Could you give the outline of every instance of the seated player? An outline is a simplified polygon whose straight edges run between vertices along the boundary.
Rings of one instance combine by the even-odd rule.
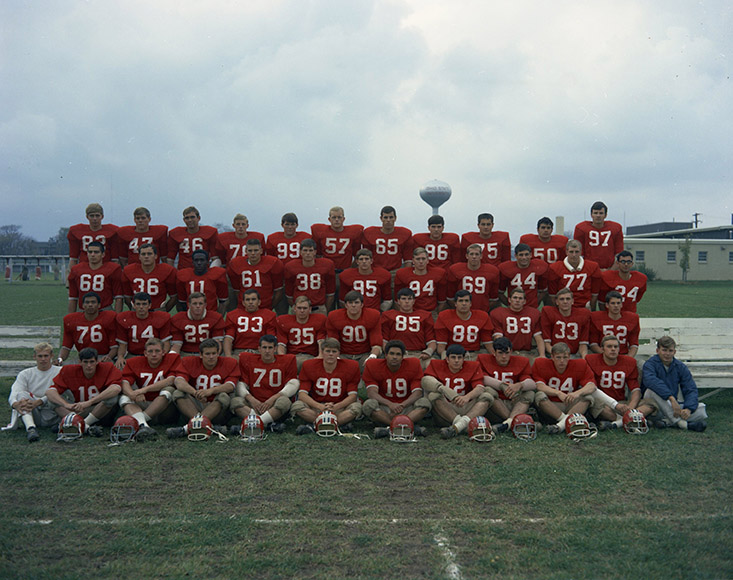
[[[537,234],[525,234],[520,237],[520,242],[529,245],[532,250],[533,257],[544,261],[549,264],[563,260],[566,256],[565,251],[566,246],[569,240],[566,236],[558,234],[553,235],[554,222],[548,217],[544,217],[537,221]]]
[[[123,292],[121,282],[122,272],[118,264],[111,262],[104,262],[105,248],[101,242],[93,241],[87,244],[86,254],[88,259],[71,268],[68,279],[69,285],[69,300],[68,313],[73,313],[79,310],[79,297],[90,291],[96,292],[100,298],[100,309],[112,309],[116,312],[121,312]]]
[[[344,209],[339,206],[334,206],[329,211],[328,224],[312,224],[311,229],[312,238],[318,245],[318,256],[330,259],[333,263],[337,274],[351,267],[354,258],[361,245],[363,226],[356,224],[344,225],[345,218]]]
[[[219,313],[207,311],[206,304],[206,298],[203,293],[195,292],[188,296],[188,310],[184,312],[179,312],[171,318],[171,351],[183,356],[198,355],[200,344],[205,340],[211,338],[216,340],[220,345],[223,340],[225,332],[225,321]]]
[[[46,392],[47,399],[53,405],[58,416],[62,418],[72,411],[84,418],[86,433],[99,438],[102,434],[102,428],[95,424],[117,406],[118,396],[121,390],[122,374],[111,362],[98,362],[98,352],[93,348],[84,348],[79,353],[80,364],[65,365],[54,379],[52,385]]]
[[[226,423],[231,400],[230,396],[239,380],[239,365],[236,359],[219,356],[219,343],[212,339],[206,339],[199,345],[200,357],[189,357],[183,358],[177,368],[174,383],[175,389],[172,396],[173,402],[184,417],[189,420],[199,413],[214,423]],[[182,427],[173,427],[166,430],[167,438],[178,438],[186,436],[188,432],[187,425]],[[226,431],[226,427],[219,425],[214,428],[220,433]]]
[[[490,314],[495,331],[494,337],[495,341],[498,336],[502,336],[510,340],[514,348],[515,354],[528,357],[531,365],[536,357],[545,357],[545,345],[542,335],[540,310],[526,305],[525,292],[520,288],[515,288],[510,291],[509,306],[493,309]]]
[[[592,394],[596,389],[595,379],[591,370],[586,362],[581,359],[570,359],[570,349],[566,343],[558,342],[551,347],[551,359],[539,358],[535,361],[532,370],[532,378],[536,381],[535,407],[546,417],[553,422],[545,428],[548,434],[555,434],[565,431],[565,422],[569,415],[576,413],[585,414],[593,402]]]
[[[209,254],[204,250],[196,250],[191,254],[192,267],[179,268],[177,274],[177,282],[178,312],[185,310],[189,295],[195,292],[203,293],[207,300],[207,310],[215,311],[224,316],[229,296],[226,272],[222,267],[209,267]]]
[[[591,207],[591,220],[581,222],[576,225],[573,237],[582,245],[582,252],[586,259],[594,261],[602,269],[612,268],[615,256],[624,249],[623,232],[621,224],[606,219],[608,208],[603,202],[597,201]]]
[[[451,344],[459,344],[467,350],[467,360],[475,360],[476,355],[480,352],[493,352],[492,342],[493,328],[489,314],[485,311],[472,309],[472,296],[468,290],[459,290],[455,295],[456,310],[445,310],[440,313],[435,324],[435,331],[437,342],[437,351],[441,358],[445,358],[447,346]]]
[[[485,414],[494,400],[495,392],[484,387],[484,377],[478,362],[465,360],[466,351],[461,345],[453,344],[446,349],[446,358],[442,360],[431,360],[421,382],[422,387],[433,407],[434,417],[439,425],[443,425],[440,436],[446,440],[466,431],[471,419]]]
[[[415,308],[430,312],[437,317],[437,313],[445,309],[446,303],[446,278],[445,271],[441,268],[429,265],[427,251],[422,246],[413,250],[412,266],[398,269],[394,280],[394,292],[408,287],[413,290],[415,297]]]
[[[581,244],[576,240],[571,240],[566,247],[567,257],[562,261],[550,265],[548,273],[548,291],[553,305],[555,296],[561,288],[568,288],[572,291],[575,298],[575,304],[580,307],[584,307],[595,311],[601,282],[600,269],[596,263],[581,256]]]
[[[170,406],[175,388],[174,383],[180,362],[179,354],[165,352],[163,341],[158,338],[150,338],[145,344],[144,356],[136,357],[128,360],[123,370],[122,393],[118,402],[125,414],[133,417],[138,421],[139,429],[135,437],[137,441],[157,438],[157,432],[149,426],[149,422],[158,417]]]
[[[266,246],[266,254],[276,258],[285,264],[300,257],[300,245],[303,240],[310,238],[309,233],[302,231],[297,231],[298,223],[298,219],[295,213],[290,212],[283,215],[281,219],[282,232],[274,232],[267,237]]]
[[[110,310],[100,311],[100,296],[95,292],[88,292],[82,296],[82,305],[83,311],[67,314],[63,319],[63,333],[62,344],[56,364],[60,365],[67,359],[73,347],[79,352],[85,348],[94,348],[100,357],[100,362],[112,362],[116,356],[118,349],[116,342],[116,313]]]
[[[364,307],[384,311],[388,310],[392,304],[391,273],[383,268],[373,266],[372,251],[362,247],[355,254],[356,267],[346,269],[339,275],[340,295],[341,308],[345,306],[344,300],[347,293],[354,291],[360,292],[364,298]]]
[[[96,202],[87,206],[85,211],[88,224],[77,224],[70,227],[67,236],[69,243],[69,270],[79,263],[88,261],[87,256],[88,244],[94,241],[101,242],[105,247],[109,247],[110,251],[104,255],[104,261],[110,261],[117,260],[116,250],[117,246],[117,236],[118,226],[111,224],[102,224],[104,213],[102,206]]]
[[[371,226],[364,229],[362,237],[362,246],[370,250],[374,259],[374,265],[385,269],[393,274],[399,267],[411,265],[413,245],[412,238],[412,232],[407,228],[395,225],[396,221],[396,209],[391,206],[384,206],[380,212],[381,227]]]
[[[144,207],[139,207],[134,210],[133,214],[135,226],[121,226],[117,231],[119,260],[122,267],[132,264],[139,263],[139,250],[143,245],[150,244],[160,249],[160,254],[164,257],[167,253],[168,226],[162,225],[150,225],[151,217],[149,210]]]
[[[547,292],[547,285],[548,265],[541,260],[532,258],[530,246],[524,244],[518,244],[515,249],[515,255],[516,261],[507,261],[499,265],[500,277],[500,292],[499,297],[504,304],[509,303],[504,293],[513,288],[520,288],[524,290],[527,303],[530,307],[538,308],[540,302],[545,300]]]
[[[607,306],[606,310],[591,312],[590,336],[590,348],[593,353],[601,353],[602,349],[599,345],[602,337],[606,335],[614,335],[619,341],[622,355],[636,356],[638,349],[640,326],[639,317],[636,313],[622,311],[623,298],[619,292],[611,291],[606,296]]]
[[[322,357],[305,361],[300,371],[299,382],[298,400],[291,405],[291,413],[306,421],[306,425],[300,425],[296,431],[296,436],[315,432],[314,423],[319,414],[325,411],[330,411],[335,414],[339,430],[346,432],[351,431],[351,423],[361,415],[362,407],[357,394],[360,377],[359,366],[356,361],[340,358],[340,344],[335,338],[326,338],[321,345]]]
[[[396,310],[387,310],[381,314],[381,327],[383,342],[383,348],[387,341],[398,340],[403,342],[407,350],[405,356],[418,358],[424,371],[437,349],[433,318],[430,312],[414,309],[415,299],[414,292],[409,288],[403,288],[397,292]]]
[[[566,344],[570,349],[570,353],[576,357],[585,358],[588,352],[590,321],[590,313],[586,308],[575,308],[573,293],[567,288],[562,288],[557,293],[555,300],[556,306],[544,306],[541,312],[541,323],[542,333],[545,344],[545,352],[549,351],[551,346],[560,342]]]
[[[266,334],[259,339],[259,348],[256,354],[244,352],[239,355],[239,368],[240,378],[235,390],[235,396],[231,397],[230,411],[242,420],[252,412],[260,417],[265,428],[270,431],[280,433],[285,430],[285,424],[278,421],[288,415],[291,405],[291,398],[295,396],[298,388],[298,373],[294,354],[276,355],[277,339],[274,335]],[[240,425],[234,425],[230,431],[234,434],[240,434]]]
[[[171,331],[170,324],[171,318],[168,313],[160,311],[150,311],[151,297],[147,293],[141,292],[134,295],[132,303],[133,310],[120,313],[116,316],[117,329],[116,338],[118,345],[116,365],[121,371],[124,367],[127,356],[138,356],[143,355],[146,349],[146,341],[152,338],[159,338],[163,343],[164,352],[170,351]]]
[[[277,317],[276,322],[278,329],[278,354],[294,354],[299,372],[303,362],[319,355],[320,345],[326,337],[326,327],[327,319],[325,315],[317,312],[312,312],[310,301],[307,296],[297,296],[294,301],[293,314],[285,314]]]
[[[459,236],[454,233],[444,232],[444,218],[439,215],[432,215],[428,220],[428,233],[418,233],[413,235],[413,243],[415,247],[423,247],[427,252],[430,265],[434,267],[438,267],[446,270],[452,265],[461,261],[462,255]]]
[[[222,232],[218,234],[216,249],[215,254],[219,259],[222,266],[226,266],[235,258],[246,257],[246,242],[250,239],[258,239],[263,247],[265,244],[265,237],[262,233],[248,230],[249,226],[248,218],[244,215],[239,213],[234,216],[232,226],[235,231],[227,232]]]
[[[177,276],[177,270],[168,263],[158,263],[158,252],[155,246],[148,244],[143,244],[138,251],[139,263],[130,264],[123,269],[122,283],[125,300],[129,307],[133,294],[140,292],[145,292],[151,296],[151,309],[171,311],[177,302],[176,290]]]
[[[382,353],[382,338],[379,311],[363,307],[363,297],[358,291],[351,291],[345,297],[345,308],[333,311],[328,315],[326,328],[328,337],[337,339],[341,346],[341,357],[359,361],[361,369],[367,359],[377,358]]]
[[[244,291],[242,306],[228,313],[226,317],[226,332],[223,342],[223,355],[228,357],[237,356],[244,351],[252,353],[258,353],[261,336],[277,334],[276,314],[271,310],[262,308],[259,293],[251,288]]]
[[[494,223],[494,218],[492,214],[488,213],[482,213],[478,215],[478,231],[464,233],[461,238],[461,249],[465,253],[470,245],[477,244],[481,247],[482,253],[482,262],[485,264],[491,264],[497,267],[503,262],[511,260],[511,244],[509,234],[503,231],[493,231]]]
[[[622,311],[637,313],[637,306],[647,289],[647,275],[633,269],[634,262],[632,252],[624,250],[617,255],[616,260],[617,269],[605,270],[601,272],[602,279],[599,300],[603,305],[609,292],[614,290],[620,293],[623,301]]]
[[[489,411],[503,422],[494,426],[495,432],[503,432],[509,428],[515,416],[526,413],[535,400],[536,384],[532,377],[529,359],[523,356],[512,354],[512,342],[508,339],[503,337],[494,340],[495,355],[485,354],[479,355],[478,361],[482,368],[484,384],[487,388],[491,388],[497,394],[490,406]]]
[[[658,409],[656,426],[674,426],[678,428],[701,432],[707,428],[706,405],[698,401],[698,389],[688,367],[675,357],[676,351],[676,342],[670,336],[663,336],[657,342],[656,353],[643,364],[642,377],[643,396],[651,400]]]
[[[246,257],[233,258],[227,265],[227,274],[233,288],[238,294],[238,301],[242,300],[242,291],[251,288],[258,291],[262,300],[262,308],[270,309],[283,299],[283,276],[284,266],[280,260],[272,256],[264,256],[261,243],[256,239],[249,239],[246,245]]]
[[[474,309],[487,312],[499,303],[498,293],[500,282],[500,273],[496,266],[482,263],[482,246],[478,244],[471,244],[466,251],[466,262],[458,262],[450,266],[447,273],[447,292],[451,306],[456,307],[453,298],[458,290],[468,290],[471,294]]]
[[[39,435],[37,427],[50,427],[58,423],[58,416],[46,396],[46,392],[51,386],[56,375],[61,371],[61,367],[52,365],[53,355],[53,346],[45,341],[34,346],[34,354],[35,366],[21,371],[17,376],[11,388],[8,401],[12,409],[11,422],[5,429],[16,429],[19,418],[25,428],[28,441],[32,443],[39,440]]]
[[[316,243],[308,237],[300,243],[300,257],[289,261],[285,264],[284,277],[285,294],[290,307],[294,306],[293,297],[299,295],[305,295],[310,299],[313,310],[325,314],[333,309],[335,297],[335,270],[332,262],[325,258],[316,258]]]
[[[218,234],[217,229],[211,226],[200,225],[200,214],[196,207],[190,206],[183,210],[183,220],[186,227],[177,227],[169,230],[167,260],[170,266],[175,265],[176,256],[178,259],[178,269],[189,268],[193,267],[192,258],[193,252],[197,250],[205,250],[210,256],[215,254]]]
[[[415,435],[424,436],[428,433],[425,428],[416,424],[431,410],[431,403],[423,394],[421,383],[423,372],[417,359],[404,357],[405,347],[401,341],[389,341],[385,347],[385,358],[367,360],[363,375],[363,380],[366,386],[367,397],[362,406],[363,414],[373,422],[384,426],[374,428],[374,438],[389,437],[389,426],[393,418],[398,415],[407,415],[415,425]]]

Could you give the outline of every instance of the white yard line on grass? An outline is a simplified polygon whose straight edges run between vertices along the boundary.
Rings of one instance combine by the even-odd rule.
[[[434,541],[439,547],[445,561],[445,567],[448,577],[452,580],[463,580],[463,576],[461,572],[460,568],[456,562],[456,555],[449,545],[448,540],[442,531],[439,528],[434,537]]]

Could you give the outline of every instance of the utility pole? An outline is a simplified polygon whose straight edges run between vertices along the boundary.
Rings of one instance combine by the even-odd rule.
[[[696,212],[692,214],[694,219],[694,228],[697,229],[699,224],[703,222],[700,218],[701,214],[702,213]]]

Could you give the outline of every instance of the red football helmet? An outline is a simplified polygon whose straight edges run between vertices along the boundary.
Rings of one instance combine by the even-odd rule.
[[[623,428],[627,433],[635,435],[642,435],[647,433],[649,429],[645,416],[637,409],[630,409],[625,412],[622,419],[623,423]]]
[[[248,442],[254,442],[264,440],[266,437],[264,424],[260,416],[253,411],[251,411],[248,416],[243,419],[240,428],[240,438]]]
[[[406,415],[397,415],[392,420],[389,428],[390,434],[390,440],[400,442],[411,442],[416,441],[414,434],[414,422]]]
[[[67,414],[60,422],[57,441],[62,441],[69,442],[82,438],[86,430],[86,424],[82,416],[72,412]]]
[[[133,441],[136,434],[139,428],[139,423],[134,417],[127,415],[123,415],[116,420],[110,431],[110,439],[112,443],[120,444]]]
[[[585,439],[593,437],[597,434],[597,430],[591,428],[588,421],[585,416],[579,413],[574,413],[567,417],[565,427],[567,436],[572,439],[575,440]]]
[[[187,426],[187,436],[190,441],[205,441],[209,439],[213,430],[213,426],[209,418],[197,413],[189,422]]]
[[[511,423],[511,429],[514,436],[518,439],[530,441],[536,439],[536,426],[532,417],[527,414],[518,414],[513,419]]]
[[[490,423],[484,416],[479,416],[471,419],[468,426],[468,435],[470,440],[478,442],[489,442],[494,440],[495,436]]]
[[[335,414],[327,410],[318,415],[315,422],[315,428],[316,434],[322,437],[331,437],[338,434],[339,432],[337,419]]]

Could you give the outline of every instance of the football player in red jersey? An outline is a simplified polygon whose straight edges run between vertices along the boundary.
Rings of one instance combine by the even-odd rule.
[[[500,274],[498,268],[489,264],[481,264],[482,248],[479,244],[471,244],[466,251],[466,262],[458,262],[450,266],[447,273],[447,295],[453,298],[458,290],[468,290],[472,296],[473,307],[477,310],[487,311],[499,304],[498,293],[500,281]],[[448,301],[451,306],[455,308],[455,302],[450,297]]]
[[[490,405],[490,412],[498,417],[502,423],[494,426],[494,432],[504,432],[510,427],[514,417],[520,414],[527,413],[535,398],[536,384],[531,375],[531,368],[529,359],[523,356],[512,354],[513,346],[511,341],[504,337],[494,340],[495,355],[483,354],[479,355],[478,361],[482,368],[484,385],[494,391],[496,395]]]
[[[548,286],[550,297],[553,303],[559,289],[565,287],[570,289],[575,297],[575,302],[577,306],[595,310],[601,282],[600,268],[597,263],[582,257],[580,243],[576,240],[570,240],[566,247],[566,258],[562,261],[550,265],[548,273]]]
[[[116,315],[117,329],[116,335],[118,346],[116,365],[121,371],[125,365],[125,360],[128,355],[139,356],[144,354],[148,340],[154,338],[161,340],[166,354],[170,349],[171,332],[170,325],[170,317],[168,313],[157,311],[150,312],[151,300],[149,294],[141,292],[136,294],[133,299],[133,310],[120,313]]]
[[[340,342],[333,338],[326,338],[321,345],[322,357],[305,361],[300,371],[299,382],[298,400],[292,404],[291,412],[308,423],[297,428],[296,436],[315,432],[313,424],[320,413],[330,411],[335,414],[339,429],[346,432],[351,430],[351,422],[361,416],[362,407],[357,394],[360,377],[359,367],[356,361],[340,358]]]
[[[559,342],[565,343],[570,349],[571,353],[584,359],[588,352],[590,324],[590,313],[587,309],[574,307],[573,293],[567,288],[562,288],[557,293],[555,301],[558,306],[547,306],[543,307],[540,318],[543,337],[545,344],[545,352],[549,351],[551,346]]]
[[[150,244],[160,249],[160,254],[164,257],[167,253],[168,228],[164,225],[150,225],[151,215],[148,209],[144,207],[137,207],[133,213],[135,226],[123,226],[118,229],[118,250],[120,265],[125,266],[139,262],[139,250],[143,245]]]
[[[415,297],[415,307],[419,310],[429,311],[435,316],[446,307],[446,277],[445,272],[442,268],[430,266],[426,248],[418,247],[413,250],[412,267],[405,267],[397,270],[394,281],[394,292],[408,287],[413,290]]]
[[[226,317],[226,332],[223,343],[223,355],[228,357],[236,356],[243,351],[254,353],[258,351],[261,337],[265,335],[273,335],[277,333],[276,316],[272,310],[261,308],[261,300],[258,292],[251,288],[244,291],[243,302],[242,306],[228,313]]]
[[[426,249],[430,265],[436,267],[446,270],[453,264],[460,262],[462,255],[459,236],[454,233],[444,232],[444,218],[439,215],[432,215],[428,220],[428,233],[418,233],[413,235],[413,243],[415,247],[422,247]]]
[[[466,350],[461,345],[453,344],[446,349],[446,360],[431,360],[420,384],[433,405],[434,415],[441,427],[441,437],[447,439],[465,432],[471,419],[485,414],[494,400],[494,391],[484,388],[484,377],[478,362],[465,360]]]
[[[177,302],[176,290],[177,270],[166,263],[158,263],[157,257],[158,253],[156,247],[151,244],[143,244],[139,249],[138,255],[140,262],[126,266],[123,271],[122,283],[126,301],[129,307],[133,295],[139,292],[144,292],[151,296],[151,309],[170,311]]]
[[[647,288],[647,275],[632,269],[634,264],[633,256],[630,251],[624,250],[618,254],[616,258],[617,270],[612,269],[601,271],[602,280],[599,300],[602,304],[606,302],[607,293],[614,290],[620,293],[623,300],[622,311],[637,313],[637,304],[642,298]]]
[[[71,269],[68,279],[69,287],[69,298],[68,313],[78,312],[79,306],[79,297],[88,292],[93,291],[100,296],[100,309],[113,308],[115,312],[122,312],[122,298],[123,294],[121,281],[122,273],[119,265],[111,262],[104,262],[105,248],[102,242],[94,241],[87,244],[87,257],[88,261],[78,264]]]
[[[566,236],[558,234],[553,235],[554,222],[548,217],[543,217],[537,223],[537,234],[525,234],[520,237],[520,242],[529,245],[532,250],[532,256],[549,264],[563,260],[566,256],[566,246],[569,240]]]
[[[176,227],[169,231],[167,260],[169,265],[174,265],[176,257],[178,255],[178,269],[188,268],[192,267],[192,253],[196,250],[206,250],[209,256],[215,254],[218,233],[215,227],[200,225],[200,215],[198,210],[192,205],[183,210],[183,220],[186,227]]]
[[[226,266],[232,259],[246,256],[246,242],[250,239],[258,239],[263,247],[265,244],[265,237],[262,233],[248,230],[249,224],[248,218],[244,215],[239,213],[234,216],[232,225],[235,231],[230,232],[222,232],[218,234],[216,250],[216,255],[219,259],[222,266]]]
[[[229,295],[226,272],[222,267],[209,267],[209,254],[204,250],[197,250],[192,253],[191,258],[193,266],[189,268],[179,268],[177,275],[177,286],[178,308],[179,312],[185,310],[189,295],[194,292],[199,292],[205,294],[207,301],[207,310],[216,311],[224,315]]]
[[[596,262],[601,269],[613,268],[615,257],[618,253],[624,250],[623,230],[621,224],[606,219],[608,208],[603,202],[597,201],[591,207],[591,220],[582,222],[576,225],[573,236],[582,246],[582,252],[586,259]]]
[[[344,224],[345,218],[344,209],[339,206],[334,206],[329,211],[328,224],[312,224],[311,229],[312,238],[318,245],[318,256],[330,259],[334,264],[337,274],[351,267],[354,258],[361,245],[361,238],[363,230],[363,226],[355,224],[349,225]]]
[[[171,325],[172,341],[171,350],[184,356],[198,354],[200,344],[205,340],[211,338],[216,340],[220,344],[223,340],[225,332],[225,322],[222,316],[216,312],[207,311],[206,304],[206,298],[202,293],[194,292],[188,298],[188,310],[184,312],[179,312],[171,318]]]
[[[355,258],[356,266],[345,270],[339,275],[340,299],[341,308],[345,306],[344,299],[347,293],[354,291],[360,292],[364,298],[365,307],[385,311],[391,307],[392,303],[391,274],[386,269],[373,265],[373,256],[371,250],[363,248],[357,251]]]
[[[379,311],[364,307],[363,295],[356,291],[350,291],[345,297],[345,308],[332,311],[327,317],[327,333],[329,337],[338,339],[341,346],[341,357],[358,360],[362,369],[367,358],[372,359],[378,357],[382,351],[382,338]]]
[[[491,264],[497,267],[503,262],[511,260],[511,244],[509,234],[503,231],[493,231],[494,223],[494,218],[492,214],[488,213],[482,213],[478,215],[478,232],[468,232],[463,234],[461,238],[461,249],[465,253],[470,245],[477,244],[482,248],[482,262],[485,264]]]
[[[363,414],[375,423],[388,426],[396,415],[407,415],[415,425],[415,435],[426,436],[426,429],[416,424],[431,410],[431,402],[424,396],[421,384],[423,373],[419,361],[414,358],[405,358],[405,345],[400,341],[389,341],[385,347],[385,358],[367,360],[363,375],[363,380],[366,386],[367,397],[362,406]],[[390,436],[388,427],[376,427],[374,431],[375,438]]]
[[[435,330],[437,342],[437,351],[441,358],[445,358],[446,347],[450,344],[461,344],[468,352],[467,358],[475,361],[476,354],[483,348],[483,352],[493,352],[492,342],[493,328],[489,314],[484,311],[472,309],[471,293],[467,290],[459,290],[455,296],[456,310],[445,310],[440,313],[435,324]]]
[[[382,313],[381,318],[381,326],[383,343],[394,340],[401,340],[406,348],[405,356],[418,358],[424,371],[430,361],[437,348],[437,343],[435,338],[434,323],[431,313],[427,311],[414,309],[415,299],[414,292],[409,288],[403,288],[397,292],[396,310],[389,310]]]
[[[176,377],[174,381],[175,389],[172,396],[173,402],[181,413],[189,420],[199,413],[209,419],[213,423],[225,423],[228,418],[228,411],[230,404],[230,395],[234,390],[240,376],[238,361],[232,358],[219,356],[219,344],[214,339],[205,339],[199,346],[200,356],[183,358],[177,368]],[[165,432],[170,439],[187,435],[187,426],[170,428]],[[221,433],[228,429],[219,425],[215,429]]]
[[[287,314],[279,316],[276,321],[278,328],[278,354],[295,354],[299,371],[304,361],[319,356],[319,346],[326,337],[326,327],[327,319],[325,315],[317,312],[312,312],[310,301],[307,296],[297,296],[294,301],[293,314]]]
[[[509,302],[509,307],[498,308],[491,311],[491,318],[495,329],[494,340],[500,335],[510,340],[516,354],[529,358],[531,364],[537,356],[545,357],[545,345],[542,336],[540,311],[527,305],[524,291],[520,288],[515,288],[510,291]]]
[[[636,356],[638,349],[640,326],[638,313],[622,311],[623,299],[622,295],[614,290],[606,295],[606,311],[591,312],[590,339],[590,350],[594,353],[601,353],[602,349],[599,345],[603,336],[608,335],[614,335],[619,341],[622,355]]]
[[[245,418],[253,411],[260,417],[264,425],[269,431],[281,433],[285,430],[285,424],[277,421],[287,414],[291,406],[291,398],[296,394],[298,387],[298,372],[294,355],[276,355],[277,339],[274,335],[267,334],[259,338],[258,353],[243,352],[239,356],[239,365],[240,379],[236,386],[235,393],[231,400],[230,409],[240,419]],[[240,433],[239,425],[234,425],[231,430],[235,435]]]
[[[592,395],[596,388],[595,380],[592,372],[587,363],[581,359],[570,359],[570,350],[566,343],[558,342],[551,347],[551,359],[539,358],[535,361],[532,370],[532,378],[536,381],[535,407],[543,414],[551,419],[554,423],[547,426],[546,431],[550,434],[560,433],[565,430],[565,421],[569,415],[576,413],[585,414],[593,401]]]
[[[87,205],[86,212],[88,224],[78,224],[70,227],[67,236],[69,243],[69,269],[81,262],[87,261],[87,248],[89,243],[93,241],[99,241],[110,250],[104,256],[105,261],[117,260],[117,235],[118,227],[111,224],[101,224],[104,214],[102,206],[97,203]]]
[[[284,232],[274,232],[267,237],[266,246],[266,255],[275,257],[285,264],[300,257],[300,245],[303,240],[311,238],[307,232],[297,231],[298,219],[295,213],[285,213],[281,219],[281,225]]]
[[[160,416],[170,405],[174,388],[174,382],[180,359],[179,355],[175,353],[166,353],[164,342],[157,338],[151,338],[145,344],[144,356],[131,358],[123,368],[122,393],[119,400],[119,404],[126,414],[136,419],[140,427],[136,437],[137,441],[156,438],[158,433],[148,425],[150,421]]]
[[[258,291],[262,300],[262,307],[268,309],[280,303],[283,297],[283,274],[284,268],[282,262],[273,256],[264,256],[261,243],[256,239],[249,239],[246,245],[246,257],[240,257],[232,259],[227,268],[227,274],[232,286],[238,293],[240,301],[242,291],[251,288]]]
[[[116,406],[121,389],[122,373],[110,362],[98,362],[98,352],[93,348],[83,348],[79,353],[80,364],[65,365],[54,379],[52,385],[46,392],[46,396],[60,417],[65,417],[70,411],[85,417],[86,433],[99,437],[103,431],[95,423],[104,417]]]
[[[325,258],[316,258],[316,242],[309,238],[302,241],[300,245],[300,258],[289,261],[285,266],[284,275],[284,281],[285,293],[289,306],[293,306],[293,297],[299,295],[305,295],[310,299],[313,310],[325,314],[333,309],[335,298],[335,271],[333,263]]]
[[[116,314],[111,310],[100,311],[100,296],[94,292],[88,292],[82,296],[82,312],[76,312],[63,317],[63,333],[62,344],[56,364],[60,365],[67,359],[72,348],[76,347],[79,352],[85,348],[91,347],[97,351],[100,357],[100,362],[111,362],[116,357],[118,349],[116,342]]]
[[[656,407],[652,400],[642,399],[636,360],[630,356],[620,354],[620,343],[617,337],[611,334],[607,334],[601,340],[600,348],[601,352],[587,355],[586,361],[593,372],[598,389],[594,394],[594,402],[591,410],[593,414],[599,420],[599,429],[603,430],[622,427],[623,415],[630,409],[637,409],[646,417],[656,412]],[[603,398],[595,396],[600,393],[607,396]]]
[[[499,297],[503,303],[508,304],[508,299],[504,293],[511,288],[522,288],[525,292],[527,304],[534,308],[538,308],[540,302],[544,301],[547,293],[547,281],[548,265],[541,260],[531,258],[531,248],[525,244],[518,244],[515,249],[516,261],[503,262],[499,267],[500,275],[500,292]]]
[[[395,225],[396,219],[396,209],[391,206],[384,206],[380,212],[381,227],[371,226],[364,229],[362,239],[362,246],[372,251],[375,265],[392,272],[403,266],[403,261],[405,266],[411,265],[413,245],[412,238],[412,232],[407,228]]]

